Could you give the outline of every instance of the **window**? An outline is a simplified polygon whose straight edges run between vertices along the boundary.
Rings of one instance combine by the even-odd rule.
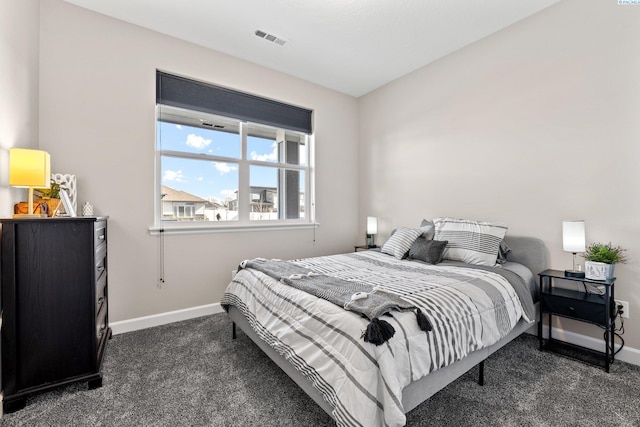
[[[201,107],[185,108],[165,102],[160,95],[157,103],[156,154],[156,189],[157,193],[156,226],[162,228],[172,225],[176,227],[194,226],[231,228],[260,225],[299,225],[313,222],[312,209],[311,167],[312,137],[309,133],[235,117],[212,113]]]

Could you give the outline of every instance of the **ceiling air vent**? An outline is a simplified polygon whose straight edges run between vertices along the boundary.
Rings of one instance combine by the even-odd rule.
[[[261,38],[266,40],[277,44],[281,46],[288,42],[287,40],[283,38],[266,32],[261,30],[255,30],[255,35]]]

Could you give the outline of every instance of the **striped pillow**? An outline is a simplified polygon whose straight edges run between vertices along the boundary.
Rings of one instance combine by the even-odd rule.
[[[391,255],[398,259],[404,258],[411,246],[418,237],[424,232],[419,229],[413,229],[401,227],[394,232],[381,248],[381,252]]]
[[[434,218],[435,228],[434,240],[447,240],[448,242],[443,254],[444,259],[459,261],[476,265],[492,266],[496,265],[500,244],[509,228],[505,224],[484,222],[450,218]]]

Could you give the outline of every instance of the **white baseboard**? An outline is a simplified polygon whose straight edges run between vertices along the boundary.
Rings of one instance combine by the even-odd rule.
[[[221,313],[224,311],[219,303],[214,303],[195,307],[148,316],[110,323],[114,335],[171,323],[214,314]],[[591,349],[604,352],[605,349],[603,340],[560,329],[553,327],[552,332],[554,337],[560,340]],[[616,359],[629,363],[640,366],[640,350],[626,346],[616,355]],[[533,335],[537,335],[537,326],[535,325],[525,332]],[[547,338],[548,334],[548,329],[545,324],[543,331],[543,337]],[[620,347],[616,344],[616,350]]]
[[[110,322],[110,326],[114,335],[148,328],[190,319],[220,313],[224,311],[219,303],[205,305],[148,316],[121,321]]]
[[[595,338],[553,327],[552,330],[553,337],[566,342],[602,352],[605,352],[605,345],[602,339]],[[628,363],[640,366],[640,350],[626,346],[615,356],[615,360],[620,360]],[[543,337],[548,338],[548,328],[546,324],[543,329]],[[616,352],[620,346],[616,342],[615,348]],[[537,335],[537,330],[534,334]]]

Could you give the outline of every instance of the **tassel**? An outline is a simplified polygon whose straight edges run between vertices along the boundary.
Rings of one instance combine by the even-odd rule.
[[[395,329],[386,321],[374,318],[369,324],[364,332],[363,332],[362,336],[365,342],[368,342],[376,345],[380,345],[389,340],[395,333]]]
[[[417,322],[419,326],[422,331],[430,331],[433,329],[431,324],[427,317],[425,316],[419,308],[416,309],[416,314]]]

